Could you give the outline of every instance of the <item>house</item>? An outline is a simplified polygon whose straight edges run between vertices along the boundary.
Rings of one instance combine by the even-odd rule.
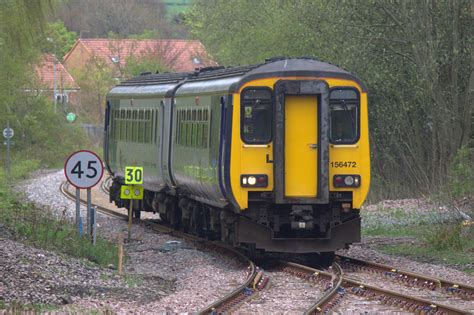
[[[34,90],[37,94],[44,95],[51,99],[53,102],[56,98],[56,104],[70,104],[77,107],[79,100],[79,94],[80,88],[71,75],[61,63],[57,59],[53,54],[44,54],[35,69],[37,79]]]
[[[63,62],[64,66],[73,74],[78,70],[82,69],[91,58],[99,58],[112,68],[116,77],[122,79],[122,71],[126,64],[128,58],[133,57],[139,60],[142,58],[155,58],[167,68],[171,71],[180,72],[192,71],[198,68],[218,65],[208,55],[202,43],[196,40],[167,39],[151,40],[117,39],[79,39],[70,51],[65,55]]]

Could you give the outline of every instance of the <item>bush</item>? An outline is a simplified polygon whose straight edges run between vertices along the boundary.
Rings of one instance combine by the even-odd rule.
[[[448,225],[440,225],[438,229],[431,229],[427,231],[425,238],[425,242],[435,249],[438,250],[463,250],[463,245],[461,233],[462,229],[460,224],[450,224]]]
[[[24,178],[32,170],[36,169],[38,165],[37,161],[26,160],[16,164],[12,169],[11,179],[7,180],[3,170],[4,169],[0,169],[0,230],[11,236],[13,238],[42,249],[52,250],[80,258],[85,258],[100,265],[117,264],[117,250],[115,245],[108,241],[97,237],[97,245],[93,246],[87,238],[78,235],[75,225],[63,215],[59,216],[48,209],[41,208],[37,208],[34,204],[22,202],[17,194],[10,189],[11,180]]]
[[[52,105],[50,101],[43,97],[28,97],[24,100],[26,105],[19,106],[15,109],[17,117],[21,117],[11,126],[16,130],[15,145],[12,149],[12,155],[15,160],[37,160],[41,167],[52,167],[62,163],[71,151],[78,149],[86,143],[86,136],[78,124],[71,124],[67,122],[61,109],[59,108],[57,113],[54,113]]]
[[[447,192],[451,198],[457,199],[474,195],[474,150],[467,147],[461,147],[457,152],[456,156],[451,164],[448,169],[448,173]]]

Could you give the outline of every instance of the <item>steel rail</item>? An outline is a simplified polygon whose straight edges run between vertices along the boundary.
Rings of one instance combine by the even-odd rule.
[[[323,313],[334,307],[339,301],[335,301],[339,292],[344,292],[342,288],[343,278],[343,272],[341,267],[336,263],[333,264],[333,268],[334,272],[332,273],[327,272],[296,263],[284,261],[280,261],[284,267],[284,271],[302,278],[309,281],[315,281],[326,280],[330,283],[330,287],[321,298],[308,308],[304,313],[305,315]]]
[[[421,287],[428,287],[432,289],[438,288],[443,289],[452,294],[455,294],[467,299],[474,299],[474,287],[467,285],[439,278],[431,276],[427,276],[420,274],[396,268],[395,267],[345,256],[339,255],[335,255],[344,267],[344,264],[350,264],[355,265],[363,269],[367,268],[375,271],[393,279],[409,285],[415,285]]]
[[[102,207],[101,206],[96,204],[92,204],[92,206],[97,208],[98,211],[109,216],[121,219],[126,219],[129,217],[128,216],[109,209]],[[69,199],[74,201],[76,198],[75,194],[71,192],[66,188],[70,185],[69,184],[68,182],[63,182],[60,186],[59,191],[65,196]],[[87,201],[81,198],[80,203],[85,206],[87,206]]]
[[[341,275],[340,279],[332,289],[308,310],[305,314],[317,313],[321,312],[324,306],[331,302],[340,288],[344,287],[348,293],[365,297],[369,299],[376,299],[380,301],[384,304],[393,305],[409,311],[420,313],[439,312],[450,315],[466,314],[465,311],[449,306],[432,302],[427,300],[407,295],[389,290],[371,286],[344,276],[341,269]],[[216,242],[210,242],[205,239],[192,235],[177,231],[173,229],[154,222],[151,226],[162,232],[193,240],[204,241],[217,247],[232,252],[249,263],[249,274],[245,283],[214,303],[199,311],[199,314],[216,314],[225,312],[230,310],[249,296],[254,290],[256,285],[255,281],[263,281],[261,274],[253,262],[235,249]],[[296,268],[312,276],[320,276],[328,279],[332,279],[333,275],[329,273],[306,266],[290,262],[285,262],[285,264],[291,267]],[[447,284],[451,286],[459,286],[463,288],[472,288],[468,286],[455,284],[451,282],[403,271],[403,275],[414,277],[414,279],[435,280],[434,283]],[[367,265],[371,265],[386,269],[389,267],[381,264],[367,262],[340,255],[338,256],[341,261],[358,261]],[[96,205],[99,211],[105,210],[107,214],[115,211]],[[394,270],[399,271],[398,269],[390,268],[391,273]],[[119,214],[119,216],[127,218],[126,215]],[[74,196],[68,191],[70,197]]]
[[[307,315],[314,314],[322,312],[324,305],[328,304],[332,300],[334,299],[340,289],[342,285],[343,277],[343,271],[339,264],[334,263],[332,267],[333,267],[335,277],[333,281],[330,289],[315,303],[303,314]]]
[[[392,305],[412,312],[419,313],[442,312],[440,313],[451,315],[467,314],[468,313],[457,308],[436,303],[423,299],[388,290],[365,284],[342,275],[342,286],[348,294],[349,293],[371,299],[379,300],[382,304]],[[288,265],[298,269],[305,273],[324,277],[329,279],[333,276],[329,273],[306,266],[294,263],[287,263]],[[317,309],[316,312],[320,312]]]
[[[154,230],[160,232],[165,233],[182,238],[194,241],[202,242],[206,242],[206,245],[210,245],[216,249],[224,250],[235,255],[242,261],[248,262],[248,276],[244,283],[217,301],[198,312],[198,314],[202,314],[221,313],[233,307],[237,304],[242,301],[253,292],[256,286],[264,284],[265,279],[262,278],[262,272],[258,270],[258,269],[254,262],[249,259],[244,255],[232,247],[217,242],[213,242],[203,238],[178,231],[166,226],[153,221],[143,221],[147,224]],[[128,220],[128,215],[123,214],[96,204],[93,204],[99,212],[112,217]],[[68,182],[63,182],[60,187],[60,192],[68,198],[75,201],[75,195],[67,189]],[[100,188],[107,194],[109,193],[104,180],[101,184]],[[80,201],[82,205],[87,205],[87,202],[82,199]],[[256,281],[258,276],[258,284]]]

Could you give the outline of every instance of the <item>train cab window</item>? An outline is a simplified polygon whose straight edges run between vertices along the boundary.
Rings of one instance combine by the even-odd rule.
[[[272,91],[267,88],[245,88],[241,95],[241,137],[244,142],[250,144],[261,144],[270,142],[272,138]]]
[[[330,142],[333,144],[351,144],[356,143],[359,137],[359,117],[360,99],[357,90],[350,88],[337,88],[331,90],[329,103],[330,111]]]

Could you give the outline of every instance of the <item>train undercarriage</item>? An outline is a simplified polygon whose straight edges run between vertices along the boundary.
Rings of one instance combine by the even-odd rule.
[[[133,213],[135,218],[140,218],[141,211],[159,213],[161,220],[176,229],[195,235],[213,240],[219,240],[232,246],[245,249],[251,253],[262,252],[297,253],[328,253],[330,257],[336,249],[347,248],[351,243],[360,242],[360,218],[358,210],[351,208],[350,194],[331,194],[333,201],[327,205],[277,205],[272,203],[270,195],[265,196],[267,200],[254,196],[249,204],[249,208],[240,214],[235,213],[230,207],[222,209],[210,206],[179,194],[172,195],[166,192],[154,192],[145,190],[144,200],[134,202]],[[120,199],[120,181],[114,181],[110,189],[110,201],[115,203],[119,207],[129,208],[129,201]]]

